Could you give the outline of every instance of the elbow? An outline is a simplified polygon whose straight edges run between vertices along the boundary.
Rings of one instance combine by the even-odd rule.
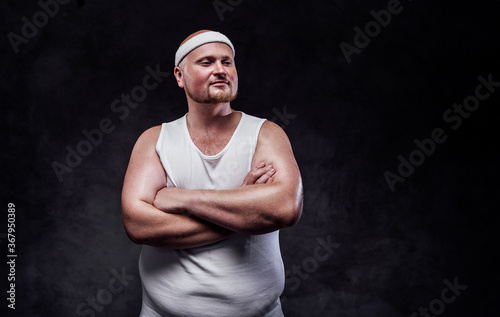
[[[129,231],[126,231],[127,235],[130,240],[131,241],[135,244],[140,245],[144,244],[144,241],[141,239],[136,235],[135,235]]]
[[[125,231],[129,239],[134,243],[139,245],[144,244],[145,240],[143,235],[141,235],[141,231],[138,226],[134,223],[134,220],[130,217],[126,216],[125,212],[122,215],[122,219]]]
[[[292,227],[300,220],[303,208],[303,195],[302,184],[300,180],[298,187],[295,189],[293,194],[288,197],[286,205],[284,204],[285,209],[283,210],[283,214],[285,215],[283,224],[285,228]]]
[[[146,220],[144,217],[144,205],[140,200],[139,202],[133,201],[122,201],[122,221],[126,234],[131,241],[136,244],[140,245],[147,244],[150,239],[149,234],[150,234]]]
[[[288,228],[294,226],[300,220],[303,208],[303,195],[302,182],[299,176],[297,186],[293,188],[293,190],[288,192],[287,198],[282,202],[279,214],[281,215],[281,228]]]
[[[293,226],[298,223],[301,217],[302,211],[302,202],[300,199],[300,201],[284,205],[279,214],[281,215],[281,216],[279,220],[279,227],[284,228],[288,228]]]
[[[124,225],[125,231],[128,237],[133,243],[138,244],[143,244],[143,241],[137,231],[133,229],[133,225],[129,224],[127,224],[124,220]]]

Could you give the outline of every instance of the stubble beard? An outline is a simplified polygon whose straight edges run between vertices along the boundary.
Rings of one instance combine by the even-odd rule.
[[[238,94],[237,90],[233,95],[232,90],[232,85],[229,86],[229,91],[224,90],[218,93],[214,93],[208,88],[206,96],[197,96],[192,93],[186,85],[185,89],[187,94],[193,101],[204,104],[209,104],[222,103],[231,102],[236,99]]]

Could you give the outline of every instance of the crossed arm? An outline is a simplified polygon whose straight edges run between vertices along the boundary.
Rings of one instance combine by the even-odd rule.
[[[260,234],[291,226],[299,220],[302,208],[302,186],[300,174],[288,139],[282,129],[271,122],[265,122],[260,133],[252,164],[253,168],[247,175],[241,187],[228,190],[187,190],[174,187],[165,187],[166,181],[165,173],[155,149],[161,127],[155,127],[146,131],[138,140],[133,150],[125,177],[122,194],[122,212],[125,230],[133,242],[174,249],[182,249],[206,245],[223,240],[236,232],[252,234]]]

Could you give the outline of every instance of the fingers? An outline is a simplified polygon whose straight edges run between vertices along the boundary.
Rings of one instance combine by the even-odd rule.
[[[249,171],[246,176],[243,182],[242,186],[255,184],[256,180],[265,173],[265,170],[263,168],[265,167],[265,163],[260,163],[259,165]]]
[[[273,182],[274,180],[274,173],[273,176],[272,175],[266,183],[267,184],[269,184]]]
[[[269,165],[261,169],[265,170],[264,171],[264,173],[256,180],[254,184],[262,184],[269,183],[270,179],[271,180],[275,173],[275,169],[270,165]]]
[[[270,165],[266,165],[266,163],[262,162],[251,170],[249,172],[246,176],[242,185],[243,186],[248,185],[259,184],[263,184],[272,182],[272,178],[275,173],[275,169]]]

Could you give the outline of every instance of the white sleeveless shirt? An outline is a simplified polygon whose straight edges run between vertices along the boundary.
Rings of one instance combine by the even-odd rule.
[[[206,246],[180,250],[170,250],[143,245],[139,262],[139,268],[143,289],[143,297],[141,317],[174,316],[232,317],[255,316],[278,317],[283,315],[279,298],[284,288],[284,270],[279,245],[279,230],[270,233],[258,235],[236,234],[222,241]],[[204,155],[195,145],[191,139],[187,128],[186,115],[170,123],[163,123],[156,149],[167,175],[167,186],[174,186],[185,189],[211,189],[222,190],[240,187],[250,169],[260,129],[265,120],[242,113],[240,121],[229,142],[221,152],[212,156]]]

